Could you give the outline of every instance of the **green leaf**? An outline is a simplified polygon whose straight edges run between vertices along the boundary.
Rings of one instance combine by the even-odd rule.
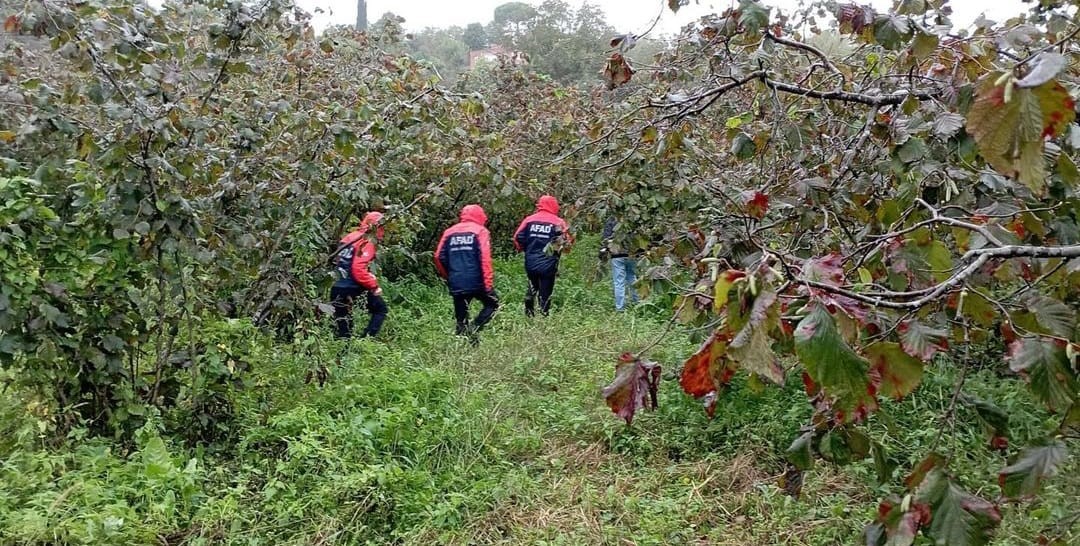
[[[929,268],[931,277],[937,282],[943,282],[949,279],[952,275],[952,270],[953,266],[952,255],[947,246],[942,241],[932,241],[925,249],[925,257],[926,263]]]
[[[950,112],[945,112],[940,114],[934,119],[933,126],[933,131],[936,136],[943,138],[949,138],[953,136],[963,127],[964,119],[961,115]]]
[[[743,369],[767,378],[775,384],[784,386],[784,371],[772,349],[768,332],[776,322],[777,293],[770,289],[759,293],[755,299],[750,312],[750,318],[728,345],[728,353]]]
[[[911,46],[912,54],[921,61],[930,58],[935,52],[939,44],[939,38],[935,35],[924,32],[919,30],[916,34]]]
[[[952,481],[942,469],[938,468],[929,472],[916,494],[916,502],[927,505],[930,511],[929,528],[923,531],[937,543],[952,546],[977,546],[987,544],[991,539],[993,530],[999,525],[1001,518],[1000,513],[995,505],[963,490]]]
[[[157,436],[153,436],[141,450],[144,464],[144,473],[149,478],[161,478],[169,475],[174,469],[172,461],[162,439]]]
[[[822,304],[815,303],[810,305],[809,314],[801,320],[794,333],[796,353],[805,366],[809,376],[825,393],[831,400],[837,419],[842,422],[859,420],[878,407],[868,373],[869,363],[857,355],[840,335],[834,319]]]
[[[753,139],[747,134],[743,132],[739,132],[732,141],[731,153],[739,159],[747,159],[753,157],[757,151],[757,146]]]
[[[1066,413],[1059,428],[1059,432],[1063,434],[1073,432],[1080,433],[1080,403],[1074,403]]]
[[[667,4],[669,8],[673,12],[678,12],[679,9],[689,3],[689,0],[668,0]]]
[[[873,442],[872,447],[872,452],[877,481],[879,485],[889,484],[896,469],[896,464],[891,461],[884,446],[877,442]]]
[[[928,150],[924,140],[918,138],[910,138],[902,145],[897,149],[897,157],[905,163],[912,163],[922,159],[927,154]]]
[[[1039,337],[1035,338],[1020,338],[1009,344],[1008,356],[1010,367],[1013,371],[1026,373],[1033,393],[1051,409],[1057,411],[1064,411],[1077,401],[1077,394],[1080,390],[1080,386],[1075,369],[1071,366],[1066,353],[1066,343],[1058,339]]]
[[[961,399],[974,409],[979,420],[987,428],[996,436],[1007,437],[1009,434],[1009,418],[1006,412],[996,405],[989,401],[969,396],[966,396]]]
[[[123,340],[116,336],[111,334],[103,336],[102,341],[102,347],[108,351],[113,353],[120,352],[126,345]]]
[[[769,20],[769,15],[771,8],[766,7],[757,0],[741,0],[739,8],[739,23],[748,33],[756,35],[764,28],[768,26]]]
[[[1040,489],[1043,479],[1054,475],[1060,465],[1067,457],[1067,449],[1064,443],[1059,440],[1053,440],[1042,445],[1029,447],[1023,450],[1010,465],[1003,469],[999,475],[999,482],[1004,496],[1011,499],[1033,496]]]
[[[1042,332],[1064,338],[1072,338],[1073,333],[1076,326],[1076,313],[1074,309],[1060,301],[1043,295],[1034,294],[1024,300],[1024,308],[1033,315],[1036,322],[1041,328]]]
[[[896,14],[913,15],[923,15],[927,10],[926,0],[902,0],[896,10]]]
[[[923,374],[923,363],[905,352],[897,342],[878,342],[866,347],[866,353],[871,363],[870,375],[879,385],[878,390],[884,395],[897,399],[901,398],[911,393],[920,384]]]
[[[904,16],[898,16],[882,15],[874,22],[874,40],[883,47],[889,50],[895,50],[900,49],[904,42],[911,37],[912,31],[911,25],[909,19]]]
[[[979,290],[965,290],[960,295],[958,301],[961,306],[960,314],[968,318],[974,323],[987,328],[993,326],[998,317],[998,312],[996,308]]]
[[[846,465],[852,462],[866,458],[871,452],[871,441],[867,435],[853,426],[844,426],[827,431],[822,437],[818,446],[818,450],[824,459],[834,464],[841,465]]]
[[[807,431],[798,436],[787,449],[785,453],[787,460],[802,470],[809,470],[813,465],[812,447],[814,436],[814,431]]]
[[[1058,156],[1057,169],[1062,181],[1067,187],[1075,189],[1080,183],[1080,169],[1078,169],[1076,164],[1069,154],[1063,153]]]
[[[69,326],[68,316],[64,313],[54,306],[47,303],[41,303],[38,308],[45,320],[54,325],[61,328],[65,328]]]

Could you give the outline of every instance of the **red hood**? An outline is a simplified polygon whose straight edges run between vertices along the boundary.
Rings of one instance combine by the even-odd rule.
[[[381,212],[373,211],[367,213],[362,220],[359,229],[360,231],[367,232],[372,225],[378,224],[382,219],[384,215]]]
[[[376,238],[381,239],[383,235],[383,227],[378,225],[384,216],[381,212],[373,211],[367,213],[363,218],[358,228],[352,232],[343,237],[342,241],[351,240],[355,241],[357,237],[364,235],[370,230],[372,226],[376,226]]]
[[[537,203],[537,212],[546,212],[557,215],[559,211],[559,204],[555,197],[549,195],[545,195],[540,197]]]
[[[473,222],[483,226],[487,223],[487,217],[485,212],[481,206],[473,204],[467,205],[461,210],[460,219],[463,222]]]

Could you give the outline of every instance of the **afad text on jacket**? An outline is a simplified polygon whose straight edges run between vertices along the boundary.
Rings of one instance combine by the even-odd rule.
[[[494,272],[492,263],[489,231],[484,226],[487,221],[486,212],[478,205],[467,205],[462,209],[459,222],[444,231],[435,251],[434,259],[437,272],[448,281],[449,288],[451,295],[479,294],[491,292],[494,288]]]
[[[538,200],[536,212],[528,216],[521,222],[514,235],[514,245],[517,250],[525,253],[525,266],[528,273],[543,275],[553,275],[557,270],[559,259],[559,253],[546,251],[547,246],[568,231],[567,222],[558,216],[559,205],[556,199],[548,194]]]

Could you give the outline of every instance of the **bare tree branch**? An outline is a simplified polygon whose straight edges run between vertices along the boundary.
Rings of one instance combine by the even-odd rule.
[[[839,75],[841,79],[841,88],[847,80],[846,77],[832,61],[819,49],[811,45],[774,35],[770,32],[766,32],[765,37],[774,42],[811,53],[820,59],[824,66],[834,73]]]

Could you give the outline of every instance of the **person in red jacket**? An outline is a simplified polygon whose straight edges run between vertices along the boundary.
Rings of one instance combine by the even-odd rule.
[[[383,240],[383,227],[379,225],[384,215],[379,212],[368,212],[364,217],[359,227],[341,239],[341,243],[344,247],[338,255],[336,261],[336,272],[338,278],[331,289],[331,302],[333,307],[336,326],[336,336],[340,338],[351,338],[353,323],[352,312],[354,301],[361,296],[366,296],[366,306],[370,316],[369,322],[361,337],[374,337],[379,332],[388,312],[377,277],[369,270],[376,255],[376,242]]]
[[[494,289],[494,279],[489,232],[485,226],[487,219],[485,212],[479,205],[472,204],[464,207],[460,214],[460,221],[443,232],[434,254],[435,267],[439,275],[447,281],[450,294],[453,298],[457,335],[468,335],[474,344],[478,341],[475,335],[493,316],[499,305],[498,297]],[[470,327],[469,322],[469,305],[474,299],[480,301],[483,307]]]
[[[536,297],[539,296],[541,311],[545,316],[549,313],[551,296],[553,292],[560,254],[569,250],[573,240],[565,220],[558,216],[559,205],[556,199],[548,194],[539,198],[535,212],[524,219],[514,233],[514,245],[516,250],[525,254],[525,267],[528,279],[528,286],[525,303],[525,314],[533,317]]]

